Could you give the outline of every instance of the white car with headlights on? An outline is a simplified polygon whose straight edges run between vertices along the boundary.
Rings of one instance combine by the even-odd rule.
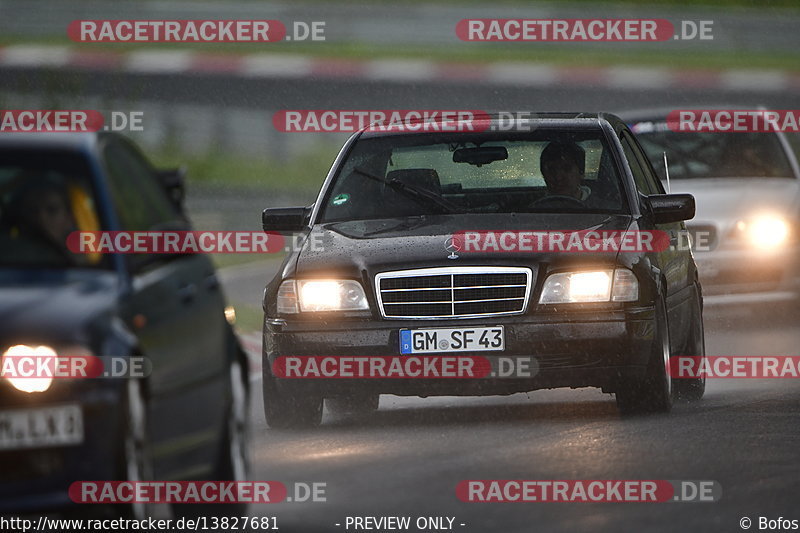
[[[624,116],[662,181],[666,184],[665,153],[667,162],[671,193],[691,193],[696,198],[696,216],[687,226],[704,290],[710,301],[718,303],[769,300],[796,299],[800,288],[800,278],[797,267],[800,250],[798,243],[798,214],[800,210],[800,167],[786,135],[780,132],[672,132],[666,123],[667,112],[652,111]]]

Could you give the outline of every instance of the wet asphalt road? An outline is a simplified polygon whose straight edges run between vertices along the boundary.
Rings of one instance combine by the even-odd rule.
[[[613,397],[592,389],[543,391],[506,397],[421,399],[384,396],[377,414],[354,423],[326,416],[322,427],[306,431],[276,431],[265,428],[259,382],[255,382],[252,410],[253,479],[326,484],[326,503],[288,503],[251,507],[251,514],[276,516],[281,532],[341,532],[347,516],[454,517],[454,532],[491,533],[573,531],[741,531],[740,518],[749,517],[757,531],[759,517],[800,519],[800,426],[800,384],[798,380],[710,381],[706,398],[698,404],[677,404],[672,414],[620,419]],[[565,87],[496,86],[478,83],[372,83],[343,79],[237,79],[216,75],[157,75],[79,71],[64,73],[49,69],[5,68],[2,91],[21,94],[54,93],[80,108],[85,98],[96,97],[176,105],[189,102],[215,109],[240,108],[263,110],[290,108],[446,108],[509,109],[626,109],[638,107],[755,102],[784,110],[798,106],[797,93],[768,87],[764,90],[712,91],[701,88],[641,90],[636,86],[604,91],[590,85]],[[723,489],[720,501],[713,503],[615,504],[518,503],[514,504],[461,503],[454,494],[457,482],[467,479],[678,479],[718,481]],[[708,355],[800,355],[799,314],[787,305],[749,305],[744,308],[706,310],[706,341]],[[258,308],[263,283],[271,277],[270,267],[234,269],[222,277],[230,299]],[[258,228],[257,210],[237,210],[236,229]],[[36,13],[37,28],[43,15],[27,2],[14,2]],[[758,30],[760,43],[770,39],[770,32]],[[746,25],[757,29],[757,19],[748,19]]]
[[[289,486],[296,482],[324,482],[327,490],[327,502],[286,503],[251,507],[252,514],[277,516],[281,531],[319,532],[356,531],[344,527],[347,516],[410,516],[413,522],[419,516],[455,517],[453,532],[624,531],[741,531],[740,518],[748,517],[757,531],[759,517],[800,519],[799,445],[800,383],[796,380],[710,380],[705,399],[696,404],[677,404],[671,414],[622,419],[617,412],[613,397],[594,389],[540,391],[506,397],[472,398],[404,398],[382,395],[379,412],[358,422],[336,419],[326,412],[322,427],[313,430],[277,431],[265,427],[259,387],[252,406],[254,479],[280,480]],[[715,480],[723,487],[721,500],[711,503],[463,503],[455,497],[455,484],[464,479],[632,479]],[[796,326],[799,316],[790,304],[751,304],[747,306],[706,308],[706,342],[708,355],[797,355],[800,350],[800,331]],[[235,294],[267,277],[268,272],[250,268],[225,278],[228,291]]]

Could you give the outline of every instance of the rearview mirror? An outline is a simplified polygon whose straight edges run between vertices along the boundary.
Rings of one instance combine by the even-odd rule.
[[[657,224],[663,224],[689,220],[695,217],[695,198],[690,194],[658,194],[647,196],[647,200],[654,215],[654,222]]]
[[[269,208],[263,210],[262,215],[262,226],[264,231],[269,232],[287,233],[301,231],[307,227],[307,221],[311,211],[311,206],[307,207]]]
[[[508,159],[508,153],[506,148],[501,146],[490,146],[486,147],[461,148],[454,151],[453,156],[453,162],[460,163],[465,162],[471,165],[481,166],[496,161]]]

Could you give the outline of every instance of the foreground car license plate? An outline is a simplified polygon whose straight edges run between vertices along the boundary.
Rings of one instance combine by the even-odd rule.
[[[505,349],[504,339],[504,329],[502,325],[493,327],[420,329],[416,330],[400,330],[400,348],[401,354],[409,354],[443,352],[501,351]]]
[[[24,449],[38,447],[48,447],[79,444],[83,442],[84,436],[82,412],[78,405],[64,405],[44,408],[0,410],[0,450]]]

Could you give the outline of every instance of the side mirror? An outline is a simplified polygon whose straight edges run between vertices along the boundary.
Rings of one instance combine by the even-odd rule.
[[[174,206],[181,212],[183,212],[183,205],[185,197],[185,189],[186,167],[183,166],[178,168],[159,170],[157,173],[158,177]]]
[[[652,211],[655,224],[664,224],[693,219],[695,215],[695,198],[690,194],[655,194],[646,197]]]
[[[306,228],[311,211],[311,207],[290,207],[288,208],[268,208],[263,210],[262,215],[262,226],[264,231],[269,232],[286,232],[288,233],[301,231]]]

